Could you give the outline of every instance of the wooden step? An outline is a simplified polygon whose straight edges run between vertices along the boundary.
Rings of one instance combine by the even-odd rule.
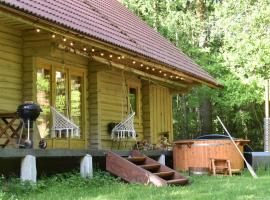
[[[155,170],[159,168],[160,166],[160,164],[153,163],[153,164],[140,165],[138,165],[144,169],[149,170]]]
[[[136,163],[144,162],[146,158],[147,157],[142,156],[144,157],[130,157],[126,159],[131,162]]]
[[[188,180],[184,178],[179,178],[181,179],[176,179],[168,180],[167,183],[169,185],[183,185],[188,183]]]
[[[131,183],[152,184],[156,186],[167,186],[170,184],[183,185],[189,182],[185,177],[181,176],[178,172],[172,169],[165,166],[161,165],[156,161],[142,154],[138,151],[134,151],[130,154],[134,156],[131,158],[122,157],[113,152],[109,151],[106,156],[106,170],[112,174],[116,176],[120,177],[124,180]]]
[[[156,175],[162,178],[164,178],[169,177],[174,175],[174,171],[164,171],[166,172],[161,172],[153,173]]]
[[[228,169],[230,167],[224,166],[215,166],[216,169]]]

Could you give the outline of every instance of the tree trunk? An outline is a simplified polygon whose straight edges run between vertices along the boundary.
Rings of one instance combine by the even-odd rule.
[[[205,1],[203,0],[196,0],[196,14],[200,20],[201,21],[205,21],[206,8]]]
[[[206,96],[201,96],[200,98],[199,113],[201,124],[201,128],[200,133],[201,135],[208,134],[213,132],[212,125],[212,106],[210,98]]]
[[[154,0],[153,2],[154,16],[154,20],[153,25],[155,30],[158,30],[159,26],[159,0]]]

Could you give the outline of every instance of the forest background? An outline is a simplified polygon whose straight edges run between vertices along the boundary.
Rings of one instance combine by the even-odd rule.
[[[191,139],[201,135],[213,133],[223,133],[222,129],[215,116],[220,116],[233,136],[251,140],[251,145],[254,150],[263,150],[263,144],[264,92],[264,85],[265,79],[269,79],[270,71],[270,4],[269,0],[177,0],[119,0],[138,16],[156,30],[173,43],[194,60],[214,77],[225,87],[221,89],[212,89],[205,86],[197,87],[187,94],[179,94],[173,96],[174,133],[175,139]]]

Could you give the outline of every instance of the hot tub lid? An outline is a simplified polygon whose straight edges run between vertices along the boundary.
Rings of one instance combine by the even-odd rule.
[[[229,139],[229,136],[220,134],[210,134],[206,135],[200,136],[194,139],[205,139],[209,140],[222,139]],[[234,137],[233,139],[235,139]]]

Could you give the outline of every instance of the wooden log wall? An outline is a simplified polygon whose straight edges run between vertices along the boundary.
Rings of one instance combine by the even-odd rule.
[[[172,114],[172,96],[170,92],[169,88],[164,87],[144,81],[143,82],[142,90],[143,100],[143,123],[145,139],[152,144],[160,144],[161,134],[168,132],[169,136],[169,140],[171,143],[173,139]]]
[[[22,83],[23,69],[22,71],[23,55],[22,48],[23,42],[22,37],[22,32],[0,24],[0,112],[15,112],[17,107],[22,101]]]
[[[26,31],[22,32],[0,24],[0,112],[15,112],[18,105],[25,101],[36,101],[36,72],[39,58],[50,63],[63,64],[80,68],[88,69],[89,73],[86,78],[85,83],[85,95],[86,95],[84,108],[85,110],[85,133],[89,148],[94,149],[110,149],[112,144],[111,136],[108,130],[108,124],[112,122],[120,122],[128,113],[127,109],[126,92],[124,92],[123,85],[124,80],[121,71],[112,67],[100,63],[90,62],[88,58],[56,49],[50,35],[45,33],[37,33],[33,31]],[[137,112],[135,120],[135,129],[139,136],[137,140],[147,139],[151,143],[159,143],[159,133],[168,131],[170,134],[170,139],[172,139],[172,119],[171,96],[168,88],[150,84],[146,81],[141,81],[135,74],[124,73],[127,84],[138,89],[138,97]],[[135,142],[130,142],[126,148],[130,148]]]
[[[137,105],[138,106],[136,115],[134,123],[135,123],[135,130],[138,135],[137,140],[141,140],[143,137],[142,114],[142,103],[141,86],[141,82],[136,75],[124,73],[122,76],[122,71],[116,69],[112,69],[99,72],[99,90],[98,90],[100,109],[100,135],[102,143],[102,149],[111,149],[112,145],[111,135],[108,131],[108,124],[114,122],[118,123],[124,119],[129,113],[127,102],[128,88],[128,86],[133,87],[137,88],[138,91],[137,96],[138,100]],[[128,142],[126,147],[124,147],[124,144],[121,144],[120,148],[132,148],[130,147],[136,143],[132,139]],[[118,148],[116,143],[112,148]],[[125,84],[129,85],[126,87]]]
[[[89,148],[92,149],[102,149],[101,141],[100,128],[100,106],[99,101],[100,101],[98,93],[99,90],[100,92],[99,85],[99,76],[100,78],[99,72],[95,69],[100,67],[100,63],[92,63],[90,64],[89,73],[89,123],[90,128],[89,135]]]
[[[24,60],[23,65],[23,101],[32,101],[36,102],[36,75],[37,71],[36,62],[36,58],[40,56],[41,57],[49,54],[50,52],[50,45],[49,35],[47,34],[41,33],[37,34],[36,32],[32,31],[23,31],[23,42],[24,40],[23,47]]]

